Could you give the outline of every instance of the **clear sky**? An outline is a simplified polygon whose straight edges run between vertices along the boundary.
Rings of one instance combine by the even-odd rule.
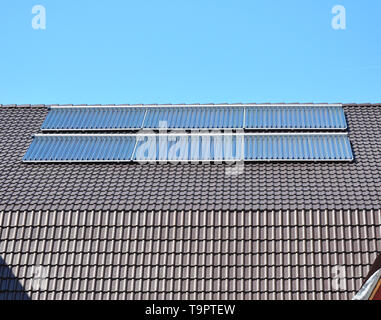
[[[285,102],[381,102],[381,0],[125,0],[2,0],[0,8],[0,104],[93,104],[162,103]],[[342,4],[346,10],[346,30],[332,29],[332,7]],[[42,4],[46,10],[46,30],[32,28],[32,7]]]

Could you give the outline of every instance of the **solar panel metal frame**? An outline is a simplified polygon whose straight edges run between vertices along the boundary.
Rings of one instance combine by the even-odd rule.
[[[240,119],[242,122],[242,127],[240,126],[224,127],[217,128],[219,127],[180,127],[176,128],[170,127],[151,127],[145,126],[146,117],[148,113],[150,110],[167,108],[168,109],[174,109],[178,107],[164,107],[158,106],[156,107],[147,107],[146,113],[143,121],[141,130],[144,131],[161,130],[161,131],[165,130],[169,130],[173,132],[184,130],[194,131],[198,131],[203,132],[201,131],[216,130],[240,130],[244,129],[245,118],[245,107],[241,106],[242,107],[236,106],[232,108],[238,108],[242,109],[242,119]],[[210,108],[210,106],[195,106],[191,108]],[[223,107],[229,110],[230,106],[215,106],[215,108],[221,108]]]
[[[344,111],[342,108],[342,105],[312,105],[278,105],[280,106],[274,105],[270,105],[266,106],[249,106],[245,107],[244,127],[243,125],[244,131],[251,132],[257,132],[261,131],[270,132],[315,132],[340,132],[344,131],[348,129],[348,127]],[[302,108],[310,108],[308,109],[319,108],[321,109],[326,108],[341,108],[342,112],[342,118],[343,116],[342,122],[345,124],[341,127],[337,126],[338,127],[297,127],[293,128],[289,127],[248,127],[248,110],[255,107],[262,108],[296,108],[304,109]]]
[[[348,138],[349,148],[351,158],[340,159],[334,158],[336,159],[316,159],[312,158],[306,159],[255,159],[243,160],[246,162],[326,162],[324,163],[331,162],[350,162],[354,161],[354,156],[352,147],[350,143],[349,136],[347,132],[302,132],[298,133],[284,132],[279,132],[275,133],[273,132],[271,133],[246,133],[245,136],[345,136]]]
[[[137,160],[133,159],[136,155],[134,149],[134,153],[133,153],[131,162],[157,163],[179,162],[186,163],[190,163],[188,162],[195,163],[205,163],[220,162],[218,163],[225,162],[230,162],[247,161],[243,158],[244,159],[216,159],[218,160],[213,159],[209,160],[197,159],[191,160],[193,159],[181,159],[171,160],[167,159],[147,160]],[[242,145],[243,155],[244,156],[245,147],[244,146],[244,134],[219,134],[215,133],[210,134],[206,133],[194,134],[177,134],[173,133],[175,134],[141,134],[142,137],[151,136],[159,137],[162,136],[171,136],[175,137],[184,136],[241,136],[243,137],[242,141]],[[137,142],[135,148],[137,147],[138,141]],[[133,135],[136,136],[138,135]]]
[[[265,104],[245,103],[241,104],[233,103],[231,104],[146,104],[124,105],[64,105],[50,105],[49,108],[74,108],[72,107],[79,108],[89,108],[112,107],[126,108],[147,107],[269,107],[273,106],[276,107],[299,107],[308,106],[315,107],[313,106],[320,107],[343,107],[343,104],[325,104],[303,103],[297,104],[293,103],[287,104],[288,103],[281,104],[270,104],[272,103]]]
[[[131,162],[131,159],[126,160],[24,160],[25,156],[29,149],[26,152],[23,157],[22,162],[29,163],[96,163],[101,162],[105,163],[126,162]],[[32,136],[35,137],[63,137],[67,136],[78,137],[82,136],[93,137],[112,137],[117,136],[134,137],[137,135],[129,134],[75,134],[69,133],[67,134],[36,134]],[[131,156],[132,159],[132,157],[135,150],[136,144],[136,140],[135,143]]]
[[[76,129],[68,128],[48,128],[48,129],[41,127],[41,132],[114,132],[127,131],[131,132],[142,131],[147,131],[158,130],[156,131],[170,130],[174,132],[184,130],[193,131],[224,130],[244,130],[248,132],[261,132],[259,131],[274,132],[289,131],[296,132],[300,131],[303,132],[322,131],[337,132],[347,130],[347,123],[344,115],[345,126],[341,128],[339,127],[313,128],[286,128],[288,127],[280,128],[271,127],[269,128],[247,128],[247,121],[246,117],[247,113],[247,108],[256,107],[301,107],[299,108],[308,107],[342,107],[342,104],[210,104],[185,104],[183,105],[112,105],[75,106],[60,106],[58,105],[49,107],[52,109],[79,108],[117,108],[121,109],[126,108],[136,108],[141,107],[145,108],[142,122],[140,127],[122,128],[84,128],[74,128]],[[190,107],[202,107],[211,108],[215,107],[236,108],[243,108],[243,112],[242,127],[223,127],[219,128],[213,127],[206,128],[182,127],[176,128],[144,127],[145,120],[149,109],[156,108],[187,108]]]
[[[146,110],[142,110],[144,113],[142,121],[139,127],[123,128],[73,128],[43,128],[44,124],[49,114],[45,118],[45,119],[40,128],[41,132],[51,133],[64,132],[112,132],[129,131],[134,132],[140,130],[142,130],[142,126],[147,112]],[[108,109],[106,108],[115,109],[122,109],[126,108],[133,109],[139,108],[135,106],[52,106],[48,109],[59,109],[63,110],[68,109]]]
[[[185,163],[194,162],[200,163],[227,162],[236,162],[240,161],[245,162],[352,162],[354,159],[353,151],[351,145],[350,147],[351,159],[251,159],[249,160],[245,159],[245,152],[246,148],[244,144],[243,149],[244,155],[243,159],[203,160],[184,160],[180,159],[172,160],[164,159],[166,160],[133,160],[135,155],[135,151],[138,140],[136,139],[134,148],[130,159],[126,160],[24,160],[25,154],[21,162],[30,163],[96,163],[100,162],[105,163],[134,162],[154,163],[167,162],[187,162]],[[160,137],[161,136],[171,136],[175,137],[182,136],[201,136],[205,135],[210,136],[242,136],[244,141],[245,136],[301,136],[305,135],[314,136],[322,136],[326,135],[331,136],[344,136],[348,137],[347,133],[340,132],[336,133],[245,133],[235,134],[207,133],[190,134],[188,133],[180,134],[127,134],[49,134],[37,134],[33,136],[37,137],[39,136],[48,137],[50,136],[55,137],[72,136],[76,137],[81,136],[87,136],[91,137],[98,136],[104,136],[111,137],[118,136],[133,137],[137,138],[139,136],[143,137],[150,136]],[[350,143],[349,138],[348,141]]]

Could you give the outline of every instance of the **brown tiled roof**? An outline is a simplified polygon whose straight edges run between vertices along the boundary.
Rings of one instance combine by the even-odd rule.
[[[0,282],[9,278],[9,267],[32,298],[147,298],[174,299],[187,298],[224,299],[310,299],[351,298],[359,288],[381,246],[381,109],[375,105],[345,105],[345,110],[355,159],[354,163],[245,163],[243,174],[235,176],[225,174],[228,165],[222,164],[73,164],[27,164],[20,161],[30,143],[32,134],[37,133],[48,111],[47,106],[0,106],[0,239],[0,255],[6,263],[0,267]],[[49,269],[47,288],[33,291],[32,267],[41,264]],[[332,267],[344,265],[346,274],[344,291],[332,288]],[[18,290],[8,289],[10,297]]]
[[[350,299],[361,286],[363,279],[381,247],[380,230],[381,212],[286,211],[266,212],[261,211],[195,212],[37,212],[0,213],[1,234],[0,254],[18,278],[28,295],[34,299],[231,299]],[[33,266],[45,266],[47,279],[46,287],[33,288],[34,275]],[[343,267],[344,285],[340,290],[334,285],[335,267]],[[15,290],[9,289],[9,297],[14,297]]]

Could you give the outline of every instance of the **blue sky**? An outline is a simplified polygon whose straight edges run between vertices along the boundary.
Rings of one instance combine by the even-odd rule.
[[[0,9],[0,103],[82,104],[250,102],[381,102],[381,25],[378,20],[381,15],[381,1],[377,0],[200,0],[95,0],[3,0]],[[333,7],[338,4],[346,7],[346,30],[334,30],[331,25]],[[33,5],[43,5],[46,9],[46,30],[32,29]]]

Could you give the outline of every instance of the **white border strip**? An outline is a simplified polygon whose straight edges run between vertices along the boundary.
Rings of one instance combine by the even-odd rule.
[[[117,132],[124,131],[137,133],[135,132],[139,131],[152,131],[157,130],[157,131],[165,129],[171,132],[189,130],[198,131],[203,132],[201,131],[235,130],[244,130],[249,133],[252,132],[264,131],[269,133],[273,132],[292,131],[296,133],[302,132],[306,133],[311,131],[318,132],[326,131],[339,133],[343,131],[347,130],[347,127],[317,128],[247,128],[235,127],[217,128],[213,127],[209,128],[190,128],[186,127],[178,128],[161,128],[155,127],[133,128],[124,128],[111,128],[87,129],[89,128],[81,129],[69,129],[65,128],[61,129],[41,129],[42,132],[48,132],[52,133],[65,132],[78,132]]]
[[[156,108],[159,107],[175,108],[180,107],[244,107],[304,107],[342,107],[344,104],[302,104],[304,103],[296,104],[254,104],[248,103],[250,104],[155,104],[125,105],[90,105],[86,106],[66,105],[52,105],[49,107],[53,109],[62,108],[129,108],[152,107]]]
[[[316,132],[306,133],[308,132],[292,133],[287,132],[283,133],[247,133],[216,133],[211,133],[151,133],[119,134],[73,134],[69,133],[59,134],[35,134],[34,137],[60,137],[71,136],[76,137],[80,136],[87,137],[120,137],[153,136],[348,136],[348,132],[340,132],[330,133],[324,132],[320,133]]]
[[[348,159],[274,159],[257,159],[253,160],[249,159],[227,159],[205,160],[183,160],[179,159],[159,160],[22,160],[22,162],[37,163],[42,163],[40,162],[49,163],[95,163],[99,162],[110,163],[125,163],[129,162],[134,163],[169,163],[173,162],[192,163],[210,163],[217,162],[221,163],[228,162],[237,162],[241,161],[248,162],[294,162],[352,162],[354,158]]]

